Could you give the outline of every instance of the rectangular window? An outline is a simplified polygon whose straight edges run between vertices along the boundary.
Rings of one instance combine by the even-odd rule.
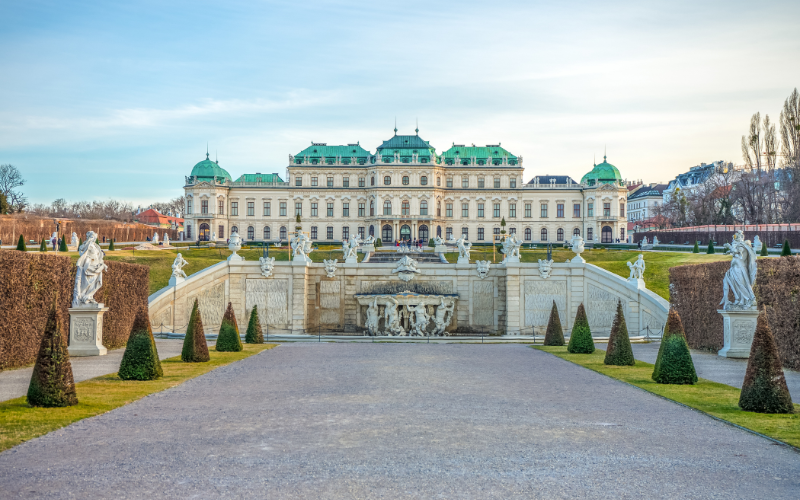
[[[247,216],[254,216],[255,209],[254,208],[255,203],[253,202],[247,202]]]
[[[494,188],[500,188],[500,178],[494,178]]]
[[[452,188],[453,186],[453,179],[451,178],[447,178],[446,183],[446,187],[448,188]]]
[[[580,217],[580,211],[581,205],[579,204],[574,204],[573,207],[573,217],[578,218]]]
[[[295,216],[302,216],[302,202],[296,202],[295,205]]]
[[[328,225],[326,232],[327,241],[328,240],[333,240],[333,227],[329,226]]]
[[[310,238],[316,240],[318,237],[318,230],[317,226],[312,226],[311,229],[311,233]]]
[[[563,203],[559,203],[558,205],[557,203],[557,218],[563,218],[564,216],[564,205]]]
[[[300,186],[302,186],[302,177],[298,176],[295,179],[295,185],[299,187]]]
[[[365,229],[363,226],[359,226],[358,229],[358,237],[362,239],[365,237]]]
[[[447,203],[446,206],[446,217],[453,217],[453,204],[451,203]]]
[[[462,188],[468,188],[469,186],[469,182],[468,177],[462,177]]]
[[[593,217],[593,203],[588,203],[587,206],[587,217]]]
[[[311,180],[311,186],[313,187],[317,187],[318,185],[318,178],[316,177],[312,177]]]
[[[478,228],[477,231],[477,237],[478,241],[483,241],[484,239],[484,228]]]
[[[287,202],[280,202],[279,209],[279,214],[281,217],[285,217],[287,214]]]
[[[192,208],[193,202],[192,204],[192,199],[187,199],[187,213],[191,215],[193,206]],[[187,230],[187,239],[190,235],[188,231]]]
[[[231,208],[230,213],[231,211],[231,216],[238,216],[238,202],[231,202]]]
[[[317,217],[318,215],[318,203],[311,202],[311,217]]]
[[[532,206],[530,203],[526,203],[525,206],[525,217],[527,218],[531,218],[532,216],[532,209],[531,211]]]
[[[420,215],[428,215],[428,211],[427,202],[422,201],[420,205]]]
[[[469,207],[468,203],[462,203],[462,218],[468,218],[469,216]]]
[[[516,188],[517,182],[518,181],[514,178],[512,179],[510,179],[510,188]]]
[[[479,177],[481,178],[478,178],[478,188],[485,188],[485,180],[483,177]]]
[[[493,206],[493,217],[498,218],[500,217],[500,203],[494,203]]]
[[[264,202],[263,205],[263,215],[266,216],[271,216],[271,203],[269,202]]]
[[[334,205],[331,201],[331,203],[327,203],[327,216],[329,217],[333,217],[334,215]]]
[[[624,203],[620,203],[620,212],[619,216],[622,217],[626,216],[625,215],[625,207]]]
[[[447,229],[446,227],[446,238],[447,240],[451,240],[452,238],[452,228],[448,227]]]
[[[218,239],[225,239],[224,232],[224,225],[219,225],[218,228]]]
[[[347,188],[351,187],[349,185],[349,177],[343,177],[343,187]]]
[[[540,217],[543,218],[547,218],[548,216],[548,205],[546,204],[541,204],[540,209]]]
[[[462,227],[462,237],[463,235],[465,239],[469,239],[469,231],[468,227]]]
[[[220,215],[224,215],[224,204],[225,206],[224,200],[219,200],[218,203],[218,214]]]
[[[360,177],[358,181],[358,186],[361,188],[365,187],[365,179],[364,177]]]
[[[603,216],[605,217],[609,217],[611,216],[610,209],[610,202],[608,203],[604,203],[603,210]]]
[[[342,229],[342,240],[348,240],[349,238],[349,228],[348,226],[344,226]]]
[[[204,214],[208,214],[208,201],[206,200],[201,200],[201,213]]]
[[[510,234],[515,235],[516,233],[516,229],[515,227],[511,227],[509,230]]]
[[[477,205],[478,215],[477,213],[478,218],[482,218],[485,217],[484,210],[484,203],[478,203]]]
[[[343,203],[343,217],[349,217],[349,203]]]
[[[358,216],[360,217],[364,217],[365,215],[365,203],[361,202],[363,203],[358,203]]]
[[[327,177],[327,187],[333,187],[333,177]]]
[[[191,240],[192,236],[191,225],[187,225],[186,228],[186,238],[190,240]],[[190,202],[188,206],[192,206]]]
[[[500,236],[500,228],[498,227],[494,227],[493,229],[493,233],[495,237],[495,240],[497,240],[497,237]]]
[[[509,204],[509,217],[512,218],[516,218],[516,204]]]

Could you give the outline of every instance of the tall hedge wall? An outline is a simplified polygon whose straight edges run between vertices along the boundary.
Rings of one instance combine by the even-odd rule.
[[[147,237],[152,237],[154,232],[158,231],[160,239],[164,233],[168,233],[171,240],[176,241],[179,236],[177,230],[152,227],[140,223],[102,220],[62,220],[60,234],[67,236],[67,242],[71,237],[71,233],[75,231],[80,239],[85,240],[86,231],[96,231],[101,241],[104,236],[107,242],[111,239],[120,242],[145,241]],[[15,244],[21,233],[27,241],[34,240],[38,243],[43,238],[49,240],[55,228],[52,218],[44,218],[25,214],[21,215],[10,215],[0,216],[0,238],[4,245]]]
[[[690,347],[715,351],[724,346],[722,316],[716,312],[722,297],[722,281],[731,264],[728,260],[713,263],[679,266],[670,269],[670,301],[680,314]],[[758,259],[758,272],[754,289],[759,307],[766,305],[769,323],[772,328],[783,366],[800,371],[800,257],[794,257],[766,258]]]
[[[43,333],[48,311],[56,292],[58,296],[57,310],[64,328],[68,330],[69,320],[68,309],[71,305],[75,274],[75,267],[70,258],[53,254],[25,253],[14,251],[0,251],[0,370],[22,366],[35,361]],[[104,286],[95,294],[95,298],[110,308],[104,315],[103,343],[108,349],[125,346],[138,307],[147,307],[149,284],[149,269],[145,266],[115,262],[107,262],[109,269],[104,274]]]

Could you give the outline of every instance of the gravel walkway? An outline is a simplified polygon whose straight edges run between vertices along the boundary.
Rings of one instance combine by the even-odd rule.
[[[518,345],[328,344],[291,344],[261,353],[103,415],[77,423],[0,454],[0,497],[174,498],[179,497],[352,498],[626,498],[797,498],[800,487],[800,453],[740,430],[542,352]]]

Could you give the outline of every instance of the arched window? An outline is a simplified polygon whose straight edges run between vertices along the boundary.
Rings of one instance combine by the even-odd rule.
[[[587,239],[588,241],[592,241],[593,239],[593,228],[587,228]]]
[[[611,227],[609,226],[604,226],[602,229],[601,238],[601,242],[604,243],[612,243],[613,241],[613,232]]]
[[[370,216],[374,216],[375,214],[374,200],[371,200],[370,203]]]
[[[580,236],[580,229],[578,228],[574,228],[573,232],[573,236]]]
[[[548,235],[547,230],[546,228],[542,228],[541,231],[541,236],[540,240],[543,241],[547,241],[548,239]]]
[[[441,228],[441,226],[437,226],[437,228],[436,232],[438,237],[441,237],[442,233]]]
[[[400,229],[400,239],[403,240],[410,240],[411,238],[411,228],[407,225],[402,225]]]
[[[469,239],[469,228],[467,227],[462,227],[461,235],[465,237],[465,239]]]
[[[437,217],[441,217],[441,202],[439,201],[437,201]]]
[[[410,205],[408,201],[404,199],[401,204],[401,215],[410,215]]]
[[[254,230],[253,226],[249,226],[247,232],[247,238],[250,240],[254,240]]]
[[[231,230],[231,234],[233,233],[237,233],[238,235],[238,226],[232,226]]]
[[[407,176],[403,176],[402,179],[402,184],[405,185],[409,185],[409,177]]]
[[[210,237],[210,227],[207,223],[202,223],[199,227],[199,232],[198,237],[200,241],[209,241]]]
[[[382,242],[387,243],[392,241],[392,228],[391,226],[387,224],[382,227]]]
[[[279,230],[280,239],[282,240],[286,240],[287,238],[287,230],[285,226],[281,226]]]
[[[389,176],[385,176],[384,179],[384,185],[391,185],[391,177]]]
[[[375,186],[375,178],[373,175],[371,178],[371,185],[374,186]]]
[[[441,178],[439,177],[437,177],[437,186],[441,186]]]
[[[384,203],[383,211],[383,215],[390,215],[392,214],[392,210],[391,201],[386,200]]]
[[[418,236],[420,240],[424,243],[426,243],[429,237],[428,225],[420,225],[418,231]]]
[[[428,215],[428,206],[427,201],[424,201],[424,200],[420,202],[420,215]]]
[[[271,239],[271,232],[270,227],[266,226],[263,231],[263,239],[266,241]]]
[[[557,231],[557,241],[564,241],[564,230],[561,228],[560,227]]]
[[[370,236],[374,236],[374,226],[372,225],[370,225],[369,230],[369,234]]]
[[[525,228],[524,235],[524,239],[527,241],[531,241],[532,237],[532,232],[530,228]]]
[[[421,176],[420,180],[420,184],[424,186],[427,185],[428,181],[427,176]]]

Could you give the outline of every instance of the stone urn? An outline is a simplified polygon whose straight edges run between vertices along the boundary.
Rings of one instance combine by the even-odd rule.
[[[228,248],[232,251],[232,254],[226,259],[230,262],[239,261],[244,261],[243,257],[239,256],[237,253],[241,248],[241,238],[237,232],[233,232],[230,236]]]

